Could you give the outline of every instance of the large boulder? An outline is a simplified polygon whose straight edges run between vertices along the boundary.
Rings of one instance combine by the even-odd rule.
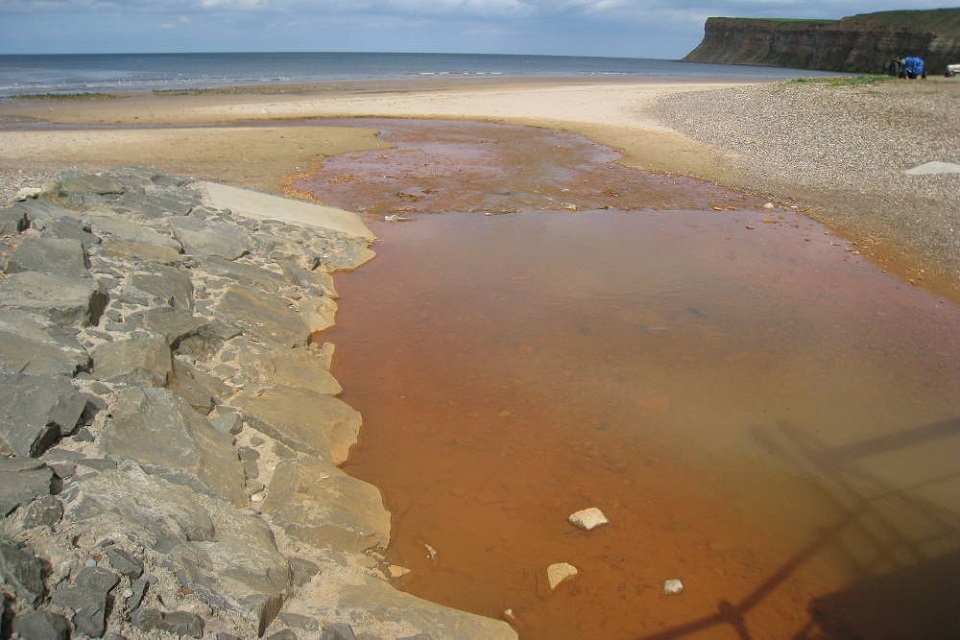
[[[0,458],[0,518],[5,517],[15,509],[36,499],[50,495],[52,487],[53,471],[42,462],[34,459],[10,459]]]
[[[37,457],[63,436],[74,434],[88,405],[88,396],[74,388],[67,379],[63,377],[0,373],[0,453],[14,454],[20,457]]]
[[[262,293],[256,294],[242,286],[230,286],[222,295],[215,308],[215,314],[220,320],[239,329],[245,334],[271,341],[290,345],[297,344],[305,344],[308,333],[306,326],[297,312],[292,309],[290,301],[279,296]]]
[[[0,307],[7,309],[17,309],[31,312],[41,315],[50,321],[65,326],[84,326],[97,323],[107,301],[106,295],[93,278],[51,274],[28,271],[10,274],[0,286]]]
[[[149,471],[207,494],[218,496],[239,506],[247,504],[247,498],[243,488],[244,474],[231,438],[217,430],[185,401],[168,389],[131,387],[121,392],[100,440],[103,451],[109,456],[136,461]]]
[[[167,340],[161,335],[145,333],[135,333],[129,338],[100,344],[92,351],[93,369],[94,375],[101,380],[132,385],[140,385],[162,387],[166,385],[172,373],[172,356]]]
[[[6,308],[0,316],[0,372],[46,375],[58,375],[71,377],[81,370],[89,368],[90,357],[77,340],[75,330],[61,328],[44,321],[40,317],[25,311]]]

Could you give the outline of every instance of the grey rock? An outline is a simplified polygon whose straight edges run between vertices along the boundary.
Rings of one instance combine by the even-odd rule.
[[[296,557],[292,557],[288,559],[293,574],[294,585],[299,587],[310,582],[320,571],[320,567],[315,563],[307,559]]]
[[[273,271],[250,264],[242,263],[213,256],[200,257],[200,264],[203,271],[209,274],[230,280],[246,289],[257,288],[267,293],[278,294],[284,287],[288,286],[287,280],[281,275]]]
[[[324,625],[322,636],[321,635],[322,640],[356,640],[356,636],[351,626],[345,623],[340,622]]]
[[[23,522],[25,527],[33,528],[42,526],[52,528],[63,518],[63,507],[61,502],[55,497],[51,495],[47,495],[36,500],[28,504],[24,509]]]
[[[0,517],[6,516],[20,506],[28,504],[32,501],[50,495],[53,476],[53,471],[43,463],[35,460],[25,459],[16,459],[10,460],[0,457]]]
[[[248,619],[260,635],[278,614],[292,587],[292,573],[286,560],[278,551],[271,530],[264,520],[251,513],[217,511],[214,515],[216,522],[216,540],[193,542],[178,546],[170,555],[171,562],[178,568],[184,585],[192,589],[213,608],[232,610]]]
[[[77,175],[62,176],[58,194],[64,197],[68,197],[73,194],[81,194],[90,193],[98,195],[118,195],[124,192],[123,186],[119,181],[107,176],[88,174],[81,174]]]
[[[70,220],[79,221],[79,214],[75,211],[64,207],[48,199],[39,199],[16,203],[6,211],[11,211],[14,217],[22,216],[26,223],[21,226],[20,231],[30,228],[48,233],[52,225],[61,220]]]
[[[42,563],[30,548],[5,539],[0,538],[0,581],[12,594],[19,601],[34,606],[40,602],[45,594],[45,588],[42,576],[43,570]]]
[[[289,629],[282,629],[266,637],[266,640],[298,640],[298,636],[293,630]]]
[[[84,326],[97,323],[107,303],[106,295],[92,278],[80,277],[73,277],[28,271],[19,273],[10,274],[0,286],[0,307],[24,310],[39,314],[53,322],[61,325]]]
[[[311,295],[319,297],[323,296],[335,299],[339,297],[336,291],[332,275],[322,269],[310,270],[290,260],[279,263],[288,281],[305,289]]]
[[[23,206],[16,206],[0,209],[0,235],[15,235],[28,228],[29,222],[26,214],[26,210]]]
[[[242,392],[230,400],[231,405],[241,410],[246,421],[258,429],[297,451],[319,456],[335,464],[346,462],[349,450],[356,442],[362,420],[360,414],[345,403],[334,397],[301,388],[275,387],[266,390]]]
[[[184,611],[162,612],[156,609],[138,609],[131,617],[131,623],[146,632],[162,632],[172,634],[181,637],[202,638],[205,625],[204,620],[196,614]]]
[[[238,636],[223,632],[219,632],[216,636],[215,640],[243,640]]]
[[[91,354],[94,375],[98,378],[109,382],[156,387],[165,387],[173,371],[171,351],[165,338],[157,334],[135,333],[130,338],[101,344],[95,347]]]
[[[87,215],[83,218],[94,234],[102,239],[117,243],[125,243],[170,249],[177,253],[181,252],[181,246],[173,237],[168,234],[160,232],[138,221],[107,215]]]
[[[192,315],[177,308],[160,307],[149,309],[139,314],[133,314],[127,319],[132,323],[141,323],[143,327],[153,333],[160,334],[172,349],[176,349],[183,340],[198,334],[210,321]]]
[[[149,271],[143,270],[135,271],[128,276],[117,297],[120,302],[143,305],[149,307],[171,307],[189,313],[193,308],[193,287],[189,273],[185,270],[157,264],[151,266]]]
[[[239,367],[238,379],[245,384],[255,383],[260,386],[279,386],[305,388],[322,394],[335,395],[341,393],[342,387],[329,371],[327,360],[317,348],[295,348],[273,343],[256,343],[251,340],[241,338],[232,342],[229,348],[236,356],[236,360]]]
[[[133,460],[174,482],[186,484],[196,490],[219,496],[237,505],[246,505],[246,496],[243,490],[244,478],[242,468],[232,445],[232,439],[213,428],[206,419],[170,390],[151,388],[127,388],[119,394],[110,420],[101,437],[101,446],[107,455]]]
[[[222,295],[215,308],[215,315],[223,321],[236,327],[246,334],[286,345],[305,344],[308,332],[300,317],[291,307],[290,302],[281,297],[264,293],[257,295],[247,289],[237,286],[230,286]]]
[[[220,351],[226,341],[233,339],[241,333],[239,328],[227,324],[217,319],[202,326],[194,333],[180,340],[175,348],[177,353],[189,356],[197,360],[208,359]]]
[[[52,602],[59,607],[73,611],[72,619],[75,630],[80,633],[95,638],[101,637],[106,629],[107,598],[105,594],[92,591],[88,591],[83,588],[74,586],[66,586],[55,591],[52,595]]]
[[[267,498],[263,505],[263,511],[292,538],[320,548],[349,552],[358,552],[377,547],[385,547],[389,541],[390,527],[390,515],[383,505],[379,489],[348,475],[332,464],[316,459],[280,461],[274,472]]]
[[[204,414],[209,413],[215,406],[233,393],[232,389],[215,377],[201,371],[188,362],[180,358],[174,358],[173,363],[173,375],[169,383],[169,388],[186,401],[197,411]]]
[[[232,260],[238,258],[251,250],[252,244],[250,237],[245,230],[238,226],[215,220],[205,220],[195,217],[169,218],[168,223],[187,254],[202,256],[217,256]]]
[[[138,609],[141,605],[148,589],[150,582],[146,579],[133,579],[130,584],[130,591],[131,595],[126,599],[125,607],[128,614]]]
[[[214,539],[215,526],[208,512],[199,504],[197,495],[186,487],[168,482],[159,477],[146,474],[137,464],[125,463],[115,469],[102,472],[82,480],[76,479],[67,486],[61,496],[65,503],[65,521],[83,523],[91,533],[111,535],[117,530],[125,531],[133,539],[160,552],[167,552],[186,541],[205,541]],[[150,496],[150,501],[144,501],[143,496]]]
[[[62,616],[46,611],[31,611],[14,619],[13,630],[23,640],[67,640],[70,636],[70,628],[68,620]]]
[[[74,388],[67,379],[59,377],[0,373],[0,449],[21,457],[37,457],[62,436],[73,434],[83,417],[88,403],[88,397]]]
[[[71,277],[75,277],[87,271],[89,267],[87,256],[82,243],[78,240],[41,237],[24,237],[16,249],[8,259],[5,271],[9,273],[32,271]]]
[[[24,311],[6,308],[0,316],[0,371],[8,373],[22,373],[44,375],[57,375],[70,377],[90,366],[90,358],[76,339],[76,331],[58,327],[42,320],[40,316]]]
[[[144,570],[143,562],[131,554],[114,546],[110,546],[106,552],[106,556],[111,567],[120,573],[120,574],[132,579],[140,578]]]
[[[241,432],[243,427],[242,418],[239,412],[225,407],[217,407],[208,417],[212,426],[218,430],[225,434],[236,435]]]
[[[116,587],[119,582],[119,577],[114,573],[104,568],[97,566],[85,566],[76,577],[76,586],[90,593],[101,594],[105,597]]]
[[[175,265],[182,264],[186,261],[186,257],[180,253],[178,249],[167,246],[140,242],[109,240],[103,240],[102,256],[110,258],[116,258],[139,263],[157,263],[163,265]]]

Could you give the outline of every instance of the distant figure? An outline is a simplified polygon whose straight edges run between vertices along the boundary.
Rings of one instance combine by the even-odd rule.
[[[914,56],[904,58],[903,63],[903,75],[900,77],[905,77],[911,79],[921,78],[925,79],[926,75],[924,67],[924,59]]]
[[[889,63],[887,67],[887,75],[894,77],[904,77],[904,73],[903,68],[904,68],[904,64],[902,59],[892,59]]]

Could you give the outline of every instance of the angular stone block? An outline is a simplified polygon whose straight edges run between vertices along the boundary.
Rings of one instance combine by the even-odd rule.
[[[106,304],[106,296],[92,278],[74,277],[33,272],[11,273],[0,286],[0,307],[24,310],[39,314],[53,322],[64,326],[96,324]]]
[[[246,420],[253,426],[295,450],[318,456],[337,465],[346,461],[350,448],[356,443],[362,419],[359,413],[335,397],[318,393],[309,389],[278,386],[260,391],[242,393],[230,400],[231,405],[241,410]]]
[[[88,396],[75,389],[67,379],[60,377],[1,373],[0,378],[0,450],[22,457],[37,457],[62,436],[72,434],[83,417],[88,401]]]
[[[206,419],[170,390],[153,388],[127,388],[119,394],[110,419],[101,437],[101,446],[106,455],[137,461],[149,471],[157,473],[173,482],[184,484],[194,489],[219,496],[237,505],[246,505],[247,499],[243,488],[244,480],[243,471],[230,437],[214,429]]]
[[[188,254],[198,256],[217,256],[231,260],[235,259],[249,252],[253,245],[249,236],[244,229],[236,225],[216,220],[207,220],[195,217],[176,217],[167,220],[175,236]]]
[[[78,240],[40,237],[25,237],[7,261],[6,272],[11,273],[29,271],[59,275],[74,278],[88,270],[89,266],[87,256],[82,243]]]
[[[103,343],[97,346],[92,352],[93,372],[96,377],[104,381],[128,384],[161,387],[165,386],[172,374],[172,355],[167,342],[161,335],[138,333],[127,339]]]
[[[375,487],[348,475],[332,464],[316,459],[282,460],[275,469],[263,510],[293,538],[319,548],[351,552],[360,552],[370,548],[385,547],[389,541],[390,529],[390,515],[383,505],[380,491]]]

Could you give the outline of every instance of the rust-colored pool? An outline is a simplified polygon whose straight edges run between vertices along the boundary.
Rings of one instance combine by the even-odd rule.
[[[960,631],[954,603],[960,562],[960,308],[885,274],[826,229],[790,211],[765,209],[745,196],[697,184],[688,210],[535,211],[528,204],[507,215],[472,213],[411,214],[410,223],[371,223],[379,238],[377,260],[336,280],[344,302],[327,339],[337,344],[336,375],[346,389],[342,397],[365,415],[361,440],[344,469],[381,488],[395,525],[388,559],[411,570],[397,585],[418,596],[496,618],[508,610],[523,640],[578,638],[935,638]],[[573,203],[591,186],[590,172],[619,171],[600,153],[555,187]],[[377,175],[395,175],[392,194],[437,189],[380,151]],[[313,182],[319,198],[356,209],[374,191],[353,157],[354,195],[331,196]],[[567,515],[585,507],[600,507],[611,523],[587,533],[568,524]],[[579,574],[552,593],[546,585],[546,566],[559,561],[575,565]],[[500,170],[502,193],[533,192],[509,181],[523,166],[522,153]],[[489,145],[498,128],[490,129],[456,144]],[[662,595],[663,581],[676,578],[685,584],[681,595]],[[617,194],[630,193],[630,171],[618,177]],[[442,181],[440,164],[425,172]],[[314,177],[336,174],[336,164]]]

